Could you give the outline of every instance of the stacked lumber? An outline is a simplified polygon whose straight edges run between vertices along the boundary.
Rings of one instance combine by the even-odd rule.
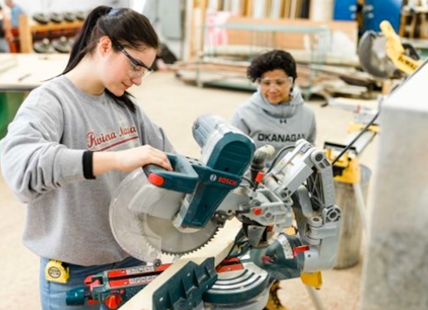
[[[375,79],[370,75],[354,67],[325,65],[321,64],[298,63],[297,70],[298,77],[296,82],[306,96],[316,95],[321,96],[326,99],[337,96],[342,96],[367,99],[377,97],[382,87],[383,82]],[[176,72],[176,77],[189,84],[201,87],[206,86],[214,86],[252,91],[256,91],[256,85],[248,80],[246,76],[246,70],[250,61],[225,59],[218,57],[214,58],[208,58],[203,61],[196,61],[178,62],[171,66],[171,69]]]

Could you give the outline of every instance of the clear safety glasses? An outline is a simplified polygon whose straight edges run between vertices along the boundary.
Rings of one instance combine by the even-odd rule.
[[[116,43],[117,48],[127,57],[130,62],[132,67],[129,71],[128,73],[131,78],[144,78],[151,74],[153,71],[153,69],[148,67],[142,62],[136,59],[129,54],[124,48],[124,47]]]
[[[260,85],[260,86],[264,88],[268,88],[272,86],[279,88],[281,88],[292,84],[293,80],[293,78],[291,77],[283,77],[281,78],[274,79],[268,78],[261,78],[257,79],[257,81]]]

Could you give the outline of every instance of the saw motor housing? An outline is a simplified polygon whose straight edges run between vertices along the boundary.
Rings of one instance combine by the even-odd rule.
[[[175,227],[197,228],[204,227],[213,216],[220,204],[228,194],[232,190],[240,184],[243,175],[250,165],[255,149],[254,143],[251,139],[223,121],[218,116],[202,116],[197,119],[193,126],[193,136],[202,149],[202,157],[200,161],[194,159],[181,157],[171,154],[167,155],[173,165],[174,171],[170,172],[162,169],[152,169],[148,174],[149,181],[160,178],[169,179],[169,184],[154,184],[161,187],[181,192],[180,184],[187,183],[186,190],[187,194],[174,221]],[[176,169],[184,166],[186,169]]]

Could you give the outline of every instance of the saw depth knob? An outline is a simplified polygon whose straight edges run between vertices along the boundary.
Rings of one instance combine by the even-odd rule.
[[[105,305],[110,309],[117,309],[121,303],[122,301],[122,297],[119,295],[110,295],[106,297],[105,301]]]

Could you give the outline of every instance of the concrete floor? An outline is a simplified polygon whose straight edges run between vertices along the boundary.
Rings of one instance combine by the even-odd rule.
[[[207,88],[199,88],[185,84],[179,80],[171,73],[159,73],[154,74],[147,79],[142,86],[131,90],[147,113],[153,120],[164,128],[170,139],[174,144],[178,152],[195,157],[199,155],[199,148],[193,139],[191,129],[193,121],[201,114],[210,113],[218,114],[228,119],[233,111],[238,105],[249,97],[250,93],[230,90]],[[0,175],[0,206],[3,219],[0,223],[0,247],[4,252],[0,259],[1,270],[0,309],[29,310],[40,310],[38,295],[38,257],[23,246],[21,242],[21,236],[25,217],[23,205],[12,195]],[[357,309],[360,291],[361,263],[352,268],[343,270],[334,270],[323,272],[323,286],[319,292],[319,296],[326,310],[350,310]],[[347,135],[347,126],[354,119],[351,112],[331,107],[322,108],[319,101],[309,101],[316,114],[318,130],[316,145],[322,148],[325,141],[343,143]],[[304,310],[315,309],[304,286],[299,279],[282,281],[281,285],[280,297],[284,304],[291,310]],[[360,162],[374,170],[377,141],[376,137],[360,157]],[[364,256],[362,250],[362,261]]]

